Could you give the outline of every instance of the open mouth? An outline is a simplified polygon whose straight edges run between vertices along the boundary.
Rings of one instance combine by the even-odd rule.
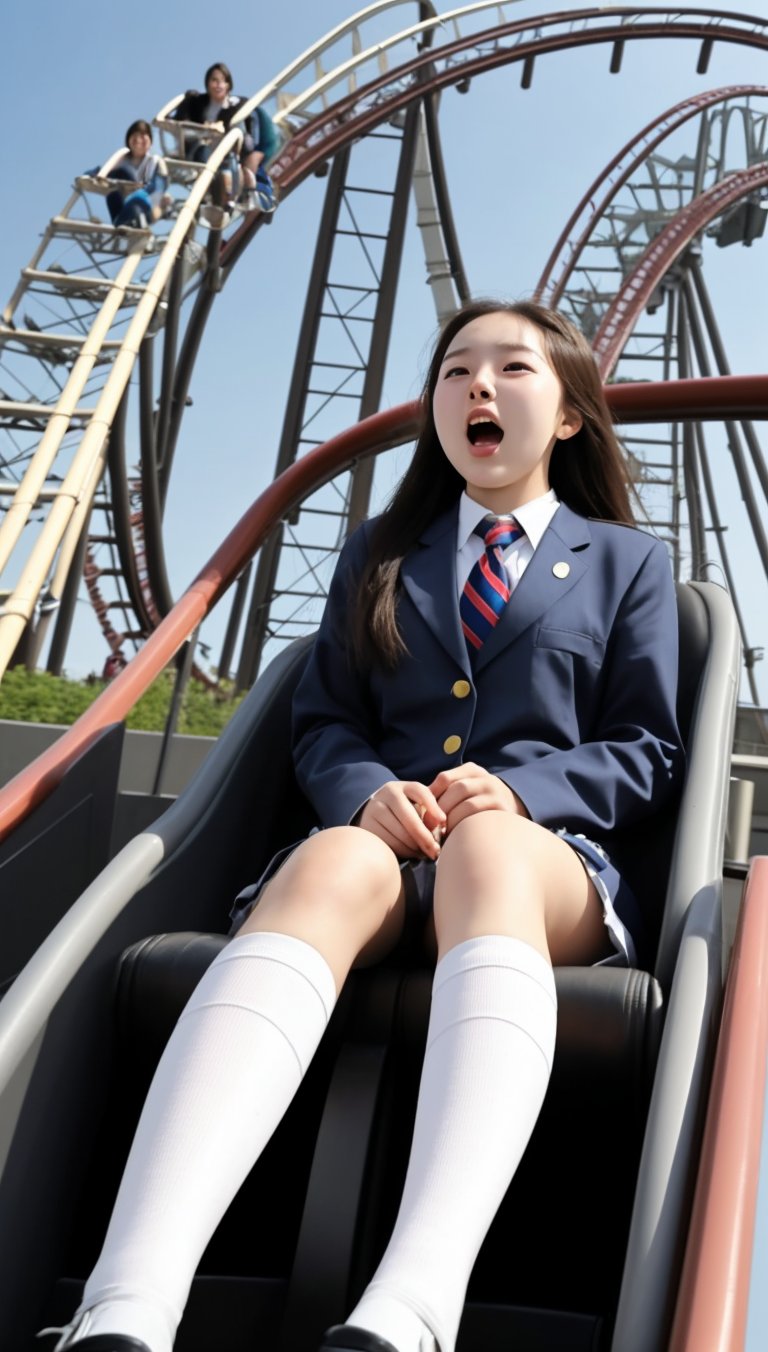
[[[482,418],[471,422],[467,428],[467,437],[473,447],[483,449],[495,447],[501,442],[504,434],[502,429],[490,418]]]

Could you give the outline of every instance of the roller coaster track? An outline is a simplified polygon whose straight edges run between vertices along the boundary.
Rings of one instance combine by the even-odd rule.
[[[757,239],[765,226],[768,169],[768,88],[753,85],[725,87],[686,100],[652,120],[616,155],[585,192],[553,248],[537,288],[537,297],[562,309],[591,338],[604,380],[614,378],[617,368],[630,377],[656,378],[660,363],[665,379],[701,374],[729,373],[728,363],[704,279],[703,244],[707,234],[721,242]],[[719,507],[727,475],[731,470],[755,546],[759,570],[768,574],[768,539],[763,525],[768,494],[768,469],[752,422],[725,419],[727,455],[717,446],[713,465],[704,428],[672,424],[649,435],[624,428],[623,437],[650,526],[669,542],[676,575],[708,576],[714,560],[709,557],[709,540],[720,559],[715,563],[731,593],[741,629],[748,683],[754,704],[760,704],[753,669],[760,652],[750,645]],[[681,505],[688,513],[690,559],[681,557]],[[660,307],[667,311],[664,324],[653,317]]]
[[[44,584],[52,601],[59,597],[105,467],[109,432],[139,349],[197,211],[222,161],[240,142],[242,133],[235,128],[220,140],[207,165],[198,168],[186,199],[178,205],[176,217],[149,275],[135,282],[140,262],[156,247],[155,238],[149,230],[116,230],[71,215],[94,184],[80,180],[62,213],[50,222],[42,242],[3,315],[0,348],[10,357],[31,355],[47,367],[62,365],[69,371],[55,405],[35,405],[34,414],[45,430],[15,493],[0,530],[0,569],[5,567],[46,484],[53,484],[53,467],[61,464],[60,450],[74,420],[86,430],[75,453],[51,495],[51,505],[44,524],[0,617],[0,645],[5,667],[31,617]],[[71,309],[77,300],[86,308],[75,312],[69,333],[45,331],[34,321],[19,329],[13,320],[19,304],[39,287]],[[90,258],[90,272],[69,273],[58,265],[39,267],[52,241],[74,240]],[[30,419],[30,411],[7,399],[1,411],[14,427]],[[89,409],[77,407],[80,398],[95,395],[96,403]],[[117,274],[109,276],[106,260],[118,262]],[[124,333],[119,332],[125,325],[124,308],[133,311]]]
[[[560,306],[575,271],[583,260],[586,247],[619,193],[648,158],[655,151],[680,128],[702,114],[731,103],[741,105],[743,100],[768,97],[768,86],[750,84],[724,87],[702,93],[686,99],[655,118],[633,137],[613,158],[587,189],[565,225],[551,252],[534,293],[536,299],[555,308]],[[702,188],[698,182],[693,186],[692,197]]]
[[[680,210],[648,246],[612,299],[601,322],[593,344],[602,376],[606,380],[613,371],[639,313],[647,304],[660,281],[683,251],[702,230],[731,205],[768,186],[768,163],[764,162],[731,175],[694,199],[688,206]]]
[[[36,542],[0,612],[0,674],[5,669],[36,611],[57,606],[77,552],[85,560],[87,522],[101,481],[115,420],[137,356],[152,364],[145,338],[173,318],[171,296],[176,288],[176,312],[189,277],[184,268],[201,270],[202,250],[191,248],[194,219],[215,174],[239,139],[237,126],[217,144],[204,168],[171,156],[172,177],[189,195],[178,199],[168,235],[129,231],[119,238],[109,226],[71,215],[97,185],[80,179],[66,208],[52,222],[3,315],[0,348],[16,357],[32,357],[59,386],[58,398],[38,399],[22,375],[17,382],[27,397],[12,393],[0,403],[0,421],[16,433],[45,431],[18,488],[0,533],[0,567],[8,561],[36,504],[50,497],[51,507]],[[514,5],[473,4],[438,15],[419,5],[420,22],[365,47],[365,25],[407,0],[386,0],[354,15],[250,98],[239,119],[264,103],[287,139],[270,169],[283,197],[338,152],[417,101],[429,100],[440,90],[502,65],[522,62],[521,84],[530,85],[536,58],[557,51],[602,43],[611,45],[612,67],[618,70],[627,41],[675,38],[700,41],[699,70],[704,70],[715,41],[768,49],[768,22],[706,9],[592,8],[522,20],[506,20]],[[219,237],[212,231],[205,252],[205,269],[173,374],[165,363],[159,420],[165,437],[162,459],[142,466],[144,514],[154,498],[152,523],[145,526],[148,582],[138,580],[138,569],[120,548],[119,570],[131,593],[123,608],[139,611],[138,641],[172,602],[163,584],[162,506],[189,382],[202,330],[214,296],[264,220],[258,212],[250,214],[219,247]],[[68,329],[60,319],[14,327],[20,301],[38,287],[71,311]],[[53,240],[85,243],[91,259],[90,273],[66,273],[43,257]],[[66,437],[77,438],[86,429],[64,475],[52,468]],[[167,104],[156,120],[163,136],[178,135],[180,127],[168,119],[178,99]],[[140,275],[139,264],[156,256],[150,274]],[[340,43],[350,43],[352,55],[338,61]],[[104,510],[116,516],[120,509],[104,498]],[[108,254],[118,266],[110,272],[104,261]],[[161,301],[170,311],[165,318],[157,312]],[[65,382],[57,379],[60,366],[68,372]],[[43,626],[38,618],[37,652]]]

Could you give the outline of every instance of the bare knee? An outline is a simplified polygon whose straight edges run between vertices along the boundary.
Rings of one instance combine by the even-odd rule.
[[[364,944],[377,930],[398,900],[401,885],[398,861],[389,847],[371,833],[356,827],[337,827],[318,832],[302,843],[266,887],[253,918],[263,929],[267,921],[300,923],[337,929],[348,935],[352,946]]]
[[[443,846],[439,870],[458,877],[483,892],[489,887],[505,893],[524,891],[529,894],[536,886],[539,873],[537,862],[542,836],[550,834],[527,818],[501,811],[486,811],[465,818],[455,826]]]
[[[466,819],[455,827],[445,844],[438,869],[435,899],[435,921],[441,953],[465,939],[493,932],[520,938],[557,963],[594,962],[610,951],[600,899],[576,852],[555,834],[523,817],[493,811]]]
[[[444,844],[437,870],[434,905],[435,925],[441,954],[463,940],[491,933],[517,936],[532,944],[546,956],[545,889],[537,855],[537,833],[543,830],[524,818],[498,810],[468,816],[454,827]]]
[[[359,827],[328,828],[305,843],[314,845],[316,857],[312,861],[312,868],[319,870],[318,883],[332,904],[338,903],[346,910],[361,904],[365,905],[368,898],[381,896],[385,899],[399,889],[400,870],[399,862],[390,847],[372,833]]]

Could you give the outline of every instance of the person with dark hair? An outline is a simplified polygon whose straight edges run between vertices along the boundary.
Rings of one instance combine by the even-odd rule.
[[[212,125],[223,131],[228,130],[234,116],[245,103],[244,99],[232,94],[233,80],[229,67],[224,62],[217,62],[210,66],[204,76],[204,92],[189,89],[170,115],[174,120],[202,125]],[[184,140],[184,156],[205,163],[210,153],[210,148],[196,138],[193,130]]]
[[[272,121],[256,109],[258,117],[249,115],[242,119],[243,139],[239,155],[228,156],[215,195],[219,207],[234,203],[243,191],[247,208],[259,205],[252,195],[258,193],[273,198],[271,181],[260,166],[266,154],[274,153],[274,146],[267,132]],[[229,130],[233,120],[246,103],[245,99],[232,93],[233,77],[229,67],[222,61],[209,66],[204,78],[205,93],[189,89],[171,114],[173,120],[214,127],[223,132]],[[183,154],[197,162],[206,163],[212,151],[211,144],[196,137],[193,130],[185,135]],[[270,210],[275,203],[270,202],[265,209]]]
[[[151,153],[152,131],[148,121],[139,118],[131,124],[126,133],[127,152],[109,171],[107,178],[121,182],[121,187],[107,194],[107,203],[112,223],[117,226],[145,227],[164,216],[172,204],[172,199],[166,192],[168,181],[167,167],[161,157]]]
[[[261,879],[236,900],[232,938],[195,990],[163,1054],[140,1121],[101,1256],[86,1286],[80,1311],[57,1346],[87,1352],[169,1352],[201,1251],[294,1096],[351,967],[379,960],[416,926],[438,949],[430,1021],[410,1157],[400,1209],[385,1256],[347,1320],[323,1334],[320,1352],[453,1352],[474,1258],[526,1147],[547,1087],[555,1043],[556,1005],[553,964],[640,963],[648,953],[648,897],[632,889],[641,846],[631,831],[673,806],[683,767],[676,717],[676,599],[665,546],[632,524],[627,467],[613,430],[593,356],[584,338],[563,318],[532,303],[472,302],[448,322],[438,340],[423,397],[423,419],[412,462],[386,510],[354,531],[339,559],[319,631],[294,699],[294,760],[298,781],[321,827],[272,862]]]

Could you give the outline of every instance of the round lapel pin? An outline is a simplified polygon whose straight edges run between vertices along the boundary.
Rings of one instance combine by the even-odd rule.
[[[567,578],[570,572],[570,567],[568,563],[564,561],[554,563],[552,568],[552,572],[555,577],[559,579],[563,579]]]

